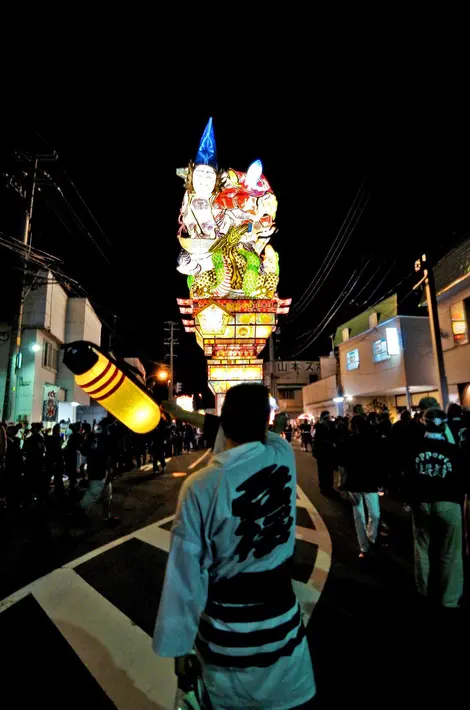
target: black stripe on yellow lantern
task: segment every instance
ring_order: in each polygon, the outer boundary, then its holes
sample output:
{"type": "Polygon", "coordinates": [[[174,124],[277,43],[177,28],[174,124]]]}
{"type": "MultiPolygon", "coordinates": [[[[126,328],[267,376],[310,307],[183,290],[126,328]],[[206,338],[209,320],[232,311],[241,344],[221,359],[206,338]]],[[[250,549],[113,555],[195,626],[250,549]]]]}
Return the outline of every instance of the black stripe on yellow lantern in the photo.
{"type": "Polygon", "coordinates": [[[135,433],[145,434],[153,430],[159,423],[161,414],[158,406],[124,364],[119,363],[104,353],[94,344],[84,341],[78,341],[64,346],[64,364],[74,373],[76,383],[91,397],[135,433]]]}

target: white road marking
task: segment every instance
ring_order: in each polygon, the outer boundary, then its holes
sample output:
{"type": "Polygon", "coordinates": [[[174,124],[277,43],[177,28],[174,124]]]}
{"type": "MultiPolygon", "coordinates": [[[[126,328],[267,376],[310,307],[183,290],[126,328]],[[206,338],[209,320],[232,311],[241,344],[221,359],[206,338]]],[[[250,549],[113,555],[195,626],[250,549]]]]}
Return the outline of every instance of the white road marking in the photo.
{"type": "Polygon", "coordinates": [[[120,710],[163,710],[172,706],[176,691],[176,679],[173,672],[173,659],[160,658],[152,651],[150,637],[71,569],[59,569],[36,583],[34,597],[57,627],[105,692],[120,710]]]}
{"type": "MultiPolygon", "coordinates": [[[[164,551],[169,551],[171,533],[161,527],[176,517],[172,515],[101,547],[69,563],[16,592],[0,602],[0,613],[31,593],[42,607],[119,710],[169,710],[173,707],[176,685],[172,660],[156,656],[152,650],[150,637],[78,575],[74,572],[75,567],[135,537],[164,551]]],[[[327,529],[317,510],[298,485],[297,490],[297,505],[308,511],[316,530],[296,526],[296,538],[317,545],[318,549],[314,567],[307,583],[293,581],[295,592],[301,604],[304,623],[308,622],[325,584],[331,564],[331,540],[327,529]]],[[[207,451],[193,467],[209,454],[207,451]]]]}
{"type": "Polygon", "coordinates": [[[295,581],[294,588],[301,604],[304,622],[308,623],[325,585],[331,566],[332,546],[331,539],[327,527],[313,504],[298,485],[297,488],[297,506],[306,509],[314,525],[315,530],[296,526],[296,538],[318,545],[316,560],[310,578],[306,584],[295,581]]]}
{"type": "Polygon", "coordinates": [[[189,466],[189,470],[191,470],[195,468],[197,466],[211,453],[211,449],[206,450],[203,455],[199,457],[196,461],[189,466]]]}

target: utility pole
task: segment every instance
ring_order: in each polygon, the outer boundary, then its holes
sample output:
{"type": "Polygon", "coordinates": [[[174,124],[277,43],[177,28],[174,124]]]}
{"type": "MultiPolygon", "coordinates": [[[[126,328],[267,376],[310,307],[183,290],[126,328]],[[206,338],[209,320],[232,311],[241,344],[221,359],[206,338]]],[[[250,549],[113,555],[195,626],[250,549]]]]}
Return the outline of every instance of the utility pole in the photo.
{"type": "MultiPolygon", "coordinates": [[[[15,415],[16,399],[18,384],[19,358],[22,336],[22,329],[25,299],[27,294],[26,285],[26,271],[27,261],[24,261],[23,266],[20,301],[17,318],[16,327],[12,327],[10,338],[10,346],[8,364],[6,376],[3,410],[3,421],[14,419],[15,415]]],[[[27,199],[24,221],[23,244],[30,249],[31,245],[31,227],[39,157],[37,154],[34,159],[33,168],[27,199]]]]}
{"type": "Polygon", "coordinates": [[[27,255],[23,265],[20,296],[20,300],[16,322],[16,326],[11,327],[9,356],[6,376],[2,417],[4,421],[14,419],[16,406],[16,400],[18,389],[20,364],[19,360],[22,338],[24,308],[25,300],[29,291],[26,285],[27,260],[31,252],[32,222],[35,194],[37,185],[43,182],[38,176],[39,164],[43,161],[54,161],[58,158],[55,152],[50,155],[37,154],[33,157],[22,154],[18,154],[21,162],[25,161],[32,165],[32,169],[26,190],[24,192],[14,178],[10,176],[10,183],[21,196],[26,198],[26,203],[24,219],[23,242],[27,255]]]}
{"type": "Polygon", "coordinates": [[[422,279],[412,288],[416,289],[423,283],[427,302],[429,320],[434,359],[435,361],[440,404],[445,411],[449,402],[448,388],[440,331],[435,283],[432,268],[428,268],[428,264],[425,253],[422,257],[415,262],[415,272],[422,274],[422,279]]]}
{"type": "Polygon", "coordinates": [[[169,348],[170,374],[168,383],[169,399],[173,400],[174,375],[174,359],[176,356],[174,349],[177,344],[177,339],[174,334],[179,330],[178,322],[166,321],[165,324],[165,331],[169,333],[169,337],[164,340],[165,345],[169,348]]]}

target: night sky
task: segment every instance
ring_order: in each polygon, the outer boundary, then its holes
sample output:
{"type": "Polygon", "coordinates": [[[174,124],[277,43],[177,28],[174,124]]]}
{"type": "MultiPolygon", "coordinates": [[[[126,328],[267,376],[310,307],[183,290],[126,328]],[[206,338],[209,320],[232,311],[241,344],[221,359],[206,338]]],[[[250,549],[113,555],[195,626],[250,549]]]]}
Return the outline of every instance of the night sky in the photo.
{"type": "MultiPolygon", "coordinates": [[[[264,171],[279,200],[277,231],[270,242],[280,254],[280,296],[299,299],[318,269],[364,180],[363,194],[368,203],[339,261],[312,303],[297,320],[282,318],[279,356],[290,357],[300,350],[298,336],[320,323],[354,271],[365,267],[356,287],[321,336],[302,355],[309,358],[329,352],[329,336],[337,326],[383,296],[400,280],[406,293],[414,281],[407,279],[421,250],[439,257],[462,239],[470,228],[470,181],[468,137],[456,117],[458,108],[448,103],[445,112],[435,110],[437,97],[421,102],[411,91],[406,95],[370,95],[331,93],[320,95],[315,87],[300,96],[281,95],[271,102],[242,101],[235,110],[220,111],[220,103],[214,100],[188,107],[162,94],[156,107],[145,95],[95,94],[93,102],[65,98],[22,122],[12,122],[1,135],[1,172],[14,168],[13,150],[59,152],[59,163],[43,165],[110,261],[109,265],[82,231],[66,203],[54,186],[44,186],[37,198],[34,219],[33,245],[62,257],[64,271],[82,284],[101,318],[108,324],[117,314],[116,347],[124,353],[138,353],[147,361],[162,359],[163,320],[179,318],[175,298],[187,296],[186,278],[176,272],[178,213],[184,186],[174,171],[195,157],[199,138],[210,114],[214,119],[220,166],[245,170],[254,159],[262,158],[264,171]],[[106,241],[70,184],[71,178],[112,244],[106,241]]],[[[176,375],[188,391],[201,391],[205,380],[204,358],[192,335],[181,333],[176,375]]],[[[21,202],[14,192],[1,186],[0,230],[19,236],[21,227],[21,202]]],[[[3,318],[11,308],[15,274],[8,252],[1,250],[3,318]]]]}

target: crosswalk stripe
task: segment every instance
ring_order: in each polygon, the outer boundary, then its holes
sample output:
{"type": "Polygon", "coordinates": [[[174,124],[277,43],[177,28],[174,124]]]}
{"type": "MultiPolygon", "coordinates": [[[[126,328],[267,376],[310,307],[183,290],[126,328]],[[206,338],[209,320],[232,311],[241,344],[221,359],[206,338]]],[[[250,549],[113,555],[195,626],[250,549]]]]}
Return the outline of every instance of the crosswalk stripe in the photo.
{"type": "MultiPolygon", "coordinates": [[[[134,538],[165,552],[169,551],[171,533],[162,527],[173,520],[175,516],[171,515],[82,556],[18,591],[0,602],[0,613],[31,593],[119,710],[166,710],[172,708],[176,689],[176,681],[173,671],[173,661],[156,656],[152,651],[150,637],[121,611],[75,572],[75,568],[134,538]]],[[[304,623],[308,622],[322,591],[330,569],[332,548],[329,533],[317,510],[298,485],[297,487],[297,505],[307,510],[315,529],[296,526],[296,539],[318,546],[315,563],[307,583],[293,581],[294,589],[301,604],[304,623]]]]}
{"type": "Polygon", "coordinates": [[[34,596],[103,689],[120,710],[161,710],[171,707],[176,691],[176,679],[173,672],[173,660],[156,656],[152,649],[149,636],[72,570],[62,568],[52,573],[35,585],[34,596]]]}

